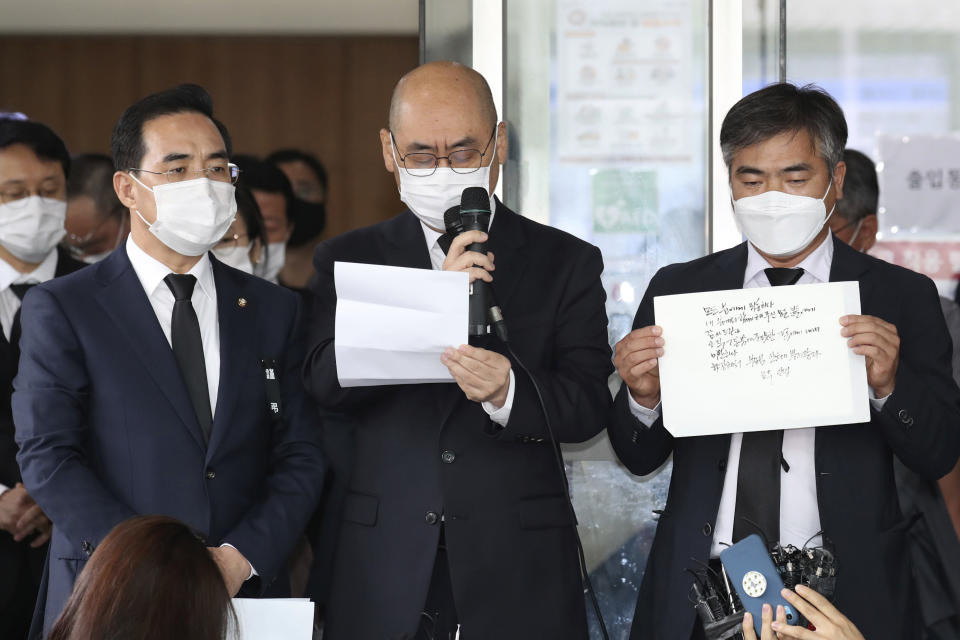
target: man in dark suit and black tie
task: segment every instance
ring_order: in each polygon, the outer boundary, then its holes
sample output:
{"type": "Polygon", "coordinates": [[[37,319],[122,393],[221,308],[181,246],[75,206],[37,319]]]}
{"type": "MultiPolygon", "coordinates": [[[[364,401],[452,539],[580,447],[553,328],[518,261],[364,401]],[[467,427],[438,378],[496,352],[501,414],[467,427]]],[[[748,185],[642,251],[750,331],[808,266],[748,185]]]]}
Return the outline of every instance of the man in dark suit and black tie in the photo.
{"type": "MultiPolygon", "coordinates": [[[[891,453],[930,481],[950,472],[960,451],[960,394],[951,377],[950,342],[933,283],[925,277],[859,253],[832,236],[827,222],[842,194],[847,127],[841,109],[831,97],[817,88],[778,84],[746,96],[729,111],[721,128],[720,143],[728,169],[735,217],[748,242],[689,263],[666,266],[654,276],[639,307],[632,332],[616,346],[615,364],[624,382],[616,397],[608,429],[619,458],[636,474],[650,474],[673,453],[674,466],[668,500],[661,517],[642,584],[632,630],[631,639],[685,640],[704,636],[688,598],[691,580],[684,570],[696,559],[716,558],[723,547],[761,529],[770,541],[802,547],[810,538],[817,545],[821,533],[833,543],[839,567],[835,604],[870,639],[916,637],[917,610],[911,607],[911,584],[904,535],[910,525],[898,508],[891,453]],[[670,348],[670,335],[654,323],[653,297],[703,291],[825,282],[859,281],[862,315],[839,317],[837,328],[855,353],[865,355],[872,417],[868,423],[705,437],[673,438],[662,425],[657,358],[670,348]]],[[[817,397],[797,395],[797,403],[817,402],[817,397]]],[[[735,413],[736,406],[715,408],[735,413]]]]}
{"type": "Polygon", "coordinates": [[[455,63],[437,62],[417,68],[400,80],[391,102],[390,128],[380,130],[384,164],[398,181],[401,198],[410,209],[388,221],[326,241],[316,249],[310,346],[304,370],[308,389],[325,408],[346,412],[356,421],[356,460],[344,506],[325,632],[331,640],[369,640],[454,637],[459,626],[465,638],[585,639],[586,617],[572,520],[562,479],[534,387],[498,339],[484,335],[473,345],[452,345],[443,358],[457,384],[396,385],[344,389],[338,383],[334,344],[336,294],[333,274],[335,261],[463,271],[493,284],[516,352],[537,379],[558,441],[584,441],[599,432],[610,399],[606,381],[611,370],[599,250],[565,233],[527,220],[493,198],[487,255],[464,250],[469,243],[487,238],[477,230],[456,237],[445,256],[440,244],[446,208],[459,204],[464,188],[481,186],[492,194],[507,151],[506,125],[498,121],[489,88],[479,73],[455,63]]]}
{"type": "Polygon", "coordinates": [[[70,168],[70,157],[63,141],[45,125],[0,113],[0,327],[0,386],[3,400],[0,404],[0,638],[19,640],[27,637],[52,524],[21,483],[10,401],[19,360],[20,312],[21,301],[27,290],[40,283],[75,271],[85,266],[57,246],[65,234],[66,186],[70,168]]]}
{"type": "Polygon", "coordinates": [[[190,524],[210,547],[230,594],[285,594],[282,565],[317,502],[324,468],[316,425],[303,392],[299,373],[303,354],[297,295],[220,263],[208,253],[228,229],[237,211],[233,192],[238,170],[229,163],[230,141],[225,127],[213,118],[212,101],[201,87],[185,85],[146,97],[125,110],[111,137],[117,195],[131,213],[131,233],[123,247],[95,266],[35,288],[24,298],[22,354],[12,402],[24,484],[54,523],[48,567],[31,636],[45,635],[56,619],[89,555],[116,524],[136,514],[166,514],[190,524]]]}

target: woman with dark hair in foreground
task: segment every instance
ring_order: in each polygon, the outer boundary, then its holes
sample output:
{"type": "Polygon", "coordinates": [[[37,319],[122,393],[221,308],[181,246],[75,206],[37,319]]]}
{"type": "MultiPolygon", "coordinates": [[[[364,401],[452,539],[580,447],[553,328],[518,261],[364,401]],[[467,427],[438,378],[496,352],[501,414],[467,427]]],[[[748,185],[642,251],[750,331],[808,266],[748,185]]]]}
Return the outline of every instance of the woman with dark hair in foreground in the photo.
{"type": "Polygon", "coordinates": [[[235,617],[222,575],[204,543],[182,522],[166,516],[138,516],[118,524],[97,548],[79,577],[65,608],[50,633],[48,640],[170,640],[222,640],[226,637],[230,619],[235,617]]]}

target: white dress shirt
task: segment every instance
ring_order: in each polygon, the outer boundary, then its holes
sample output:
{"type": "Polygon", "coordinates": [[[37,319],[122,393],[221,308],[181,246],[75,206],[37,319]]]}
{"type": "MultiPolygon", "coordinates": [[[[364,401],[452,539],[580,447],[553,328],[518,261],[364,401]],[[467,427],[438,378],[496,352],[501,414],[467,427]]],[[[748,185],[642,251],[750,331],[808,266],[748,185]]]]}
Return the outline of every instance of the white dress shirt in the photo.
{"type": "MultiPolygon", "coordinates": [[[[489,402],[483,402],[481,405],[492,421],[503,427],[507,427],[514,399],[515,385],[514,373],[512,367],[509,373],[508,392],[503,406],[498,409],[489,402]]],[[[438,241],[443,234],[429,227],[421,221],[421,223],[433,270],[442,270],[442,266],[446,256],[438,241]]],[[[488,228],[492,228],[496,207],[496,199],[491,197],[491,215],[488,228]]],[[[450,345],[454,347],[459,345],[450,345]]]]}
{"type": "MultiPolygon", "coordinates": [[[[784,545],[791,544],[800,548],[819,533],[821,528],[817,496],[815,458],[814,460],[816,428],[784,429],[782,454],[789,466],[789,472],[781,470],[781,485],[780,542],[784,545]]],[[[742,433],[733,433],[731,439],[722,493],[714,532],[711,557],[718,557],[724,546],[732,543],[742,433]]],[[[826,239],[798,265],[804,272],[797,285],[829,282],[834,249],[832,233],[828,233],[826,239]]],[[[748,241],[748,255],[743,288],[771,287],[764,271],[771,266],[748,241]]],[[[634,416],[647,427],[651,426],[660,415],[660,405],[653,409],[641,407],[628,392],[628,402],[634,416]]],[[[875,410],[881,410],[888,397],[878,399],[871,388],[869,401],[875,410]]],[[[841,329],[838,322],[837,331],[841,329]]]]}
{"type": "MultiPolygon", "coordinates": [[[[9,340],[14,318],[21,305],[21,301],[9,286],[13,284],[38,284],[54,278],[58,261],[58,253],[54,248],[47,255],[41,263],[31,273],[21,273],[4,260],[0,259],[0,324],[5,338],[9,340]]],[[[0,494],[8,490],[7,486],[0,484],[0,494]]]]}
{"type": "MultiPolygon", "coordinates": [[[[191,299],[199,323],[211,409],[211,417],[215,417],[220,375],[220,345],[218,311],[215,280],[212,265],[206,252],[187,273],[197,279],[191,299]]],[[[172,316],[175,299],[173,293],[164,281],[165,276],[174,273],[171,269],[142,250],[129,234],[126,243],[127,254],[149,300],[168,343],[172,347],[172,316]]],[[[251,563],[247,580],[258,574],[251,563]]],[[[225,543],[221,545],[237,549],[232,545],[225,543]]]]}
{"type": "MultiPolygon", "coordinates": [[[[191,300],[199,322],[212,418],[215,414],[220,376],[220,347],[218,313],[215,281],[209,256],[205,253],[187,273],[197,277],[191,300]]],[[[172,346],[172,314],[175,301],[173,293],[164,281],[165,276],[173,273],[171,269],[142,250],[130,234],[126,243],[126,250],[131,263],[145,291],[168,343],[172,346]]]]}

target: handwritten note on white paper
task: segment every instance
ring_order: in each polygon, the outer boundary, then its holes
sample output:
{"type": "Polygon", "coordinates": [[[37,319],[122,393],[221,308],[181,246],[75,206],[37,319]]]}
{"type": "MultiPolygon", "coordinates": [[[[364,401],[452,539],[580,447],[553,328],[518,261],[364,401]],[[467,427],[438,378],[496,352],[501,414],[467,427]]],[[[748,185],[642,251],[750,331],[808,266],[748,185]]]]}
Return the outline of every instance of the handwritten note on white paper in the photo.
{"type": "Polygon", "coordinates": [[[664,354],[659,361],[663,425],[676,437],[857,423],[870,420],[864,356],[854,354],[841,334],[840,316],[860,313],[859,286],[856,282],[831,283],[733,290],[655,297],[654,304],[656,323],[663,328],[664,354]]]}
{"type": "Polygon", "coordinates": [[[452,378],[440,357],[446,348],[467,344],[469,276],[465,273],[341,262],[336,262],[334,268],[335,282],[338,299],[335,326],[335,350],[339,383],[344,387],[419,383],[452,382],[452,378]]]}
{"type": "Polygon", "coordinates": [[[237,627],[231,629],[227,636],[231,640],[313,640],[314,604],[308,599],[293,598],[285,599],[259,599],[233,598],[232,603],[237,619],[237,627]]]}

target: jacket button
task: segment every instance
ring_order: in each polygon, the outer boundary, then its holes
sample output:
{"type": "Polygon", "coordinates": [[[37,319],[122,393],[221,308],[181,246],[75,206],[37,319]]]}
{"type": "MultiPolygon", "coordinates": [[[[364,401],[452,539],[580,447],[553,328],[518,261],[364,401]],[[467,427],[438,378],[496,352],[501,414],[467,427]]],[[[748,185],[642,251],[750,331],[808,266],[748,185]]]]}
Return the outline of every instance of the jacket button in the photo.
{"type": "Polygon", "coordinates": [[[84,540],[82,543],[82,549],[87,556],[89,556],[92,554],[93,548],[89,541],[84,540]]]}
{"type": "Polygon", "coordinates": [[[709,522],[704,524],[702,528],[702,532],[705,537],[709,537],[711,536],[713,531],[712,526],[709,522]]]}
{"type": "Polygon", "coordinates": [[[441,455],[441,459],[443,463],[447,464],[451,464],[455,461],[456,457],[455,452],[448,450],[444,450],[441,455]]]}
{"type": "Polygon", "coordinates": [[[908,425],[912,424],[913,420],[905,410],[899,410],[898,416],[901,422],[908,425]]]}
{"type": "Polygon", "coordinates": [[[425,520],[426,524],[430,525],[434,525],[438,522],[439,518],[438,514],[432,511],[428,511],[425,515],[425,520]]]}
{"type": "Polygon", "coordinates": [[[211,469],[208,469],[206,473],[206,477],[209,481],[210,480],[214,479],[216,476],[215,471],[211,469]]]}

